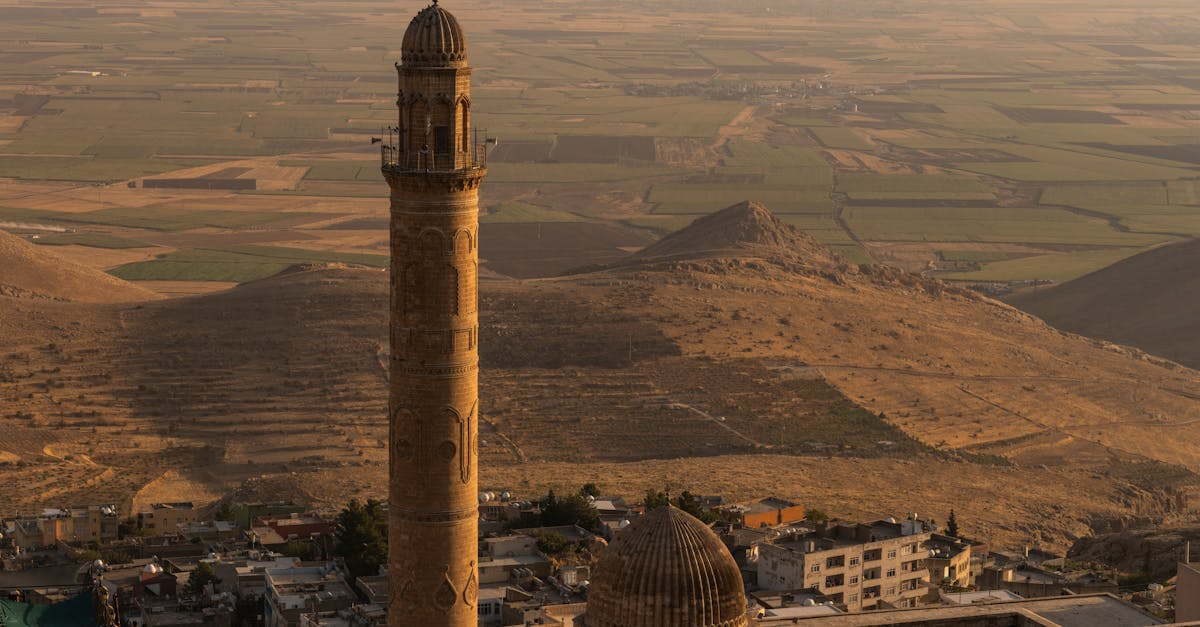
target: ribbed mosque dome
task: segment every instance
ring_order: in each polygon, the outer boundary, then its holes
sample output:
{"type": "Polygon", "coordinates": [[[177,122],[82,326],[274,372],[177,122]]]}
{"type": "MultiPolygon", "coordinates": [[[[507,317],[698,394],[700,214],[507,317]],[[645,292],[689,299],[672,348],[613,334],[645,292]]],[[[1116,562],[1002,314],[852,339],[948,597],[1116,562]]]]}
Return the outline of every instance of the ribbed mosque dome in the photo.
{"type": "Polygon", "coordinates": [[[411,67],[460,67],[466,64],[466,44],[463,32],[454,16],[439,6],[436,1],[420,11],[412,20],[405,33],[402,44],[401,59],[403,65],[411,67]]]}
{"type": "Polygon", "coordinates": [[[740,572],[732,556],[713,531],[696,518],[672,505],[655,509],[617,533],[611,545],[603,551],[593,572],[588,598],[586,620],[587,627],[747,627],[746,604],[740,572]]]}

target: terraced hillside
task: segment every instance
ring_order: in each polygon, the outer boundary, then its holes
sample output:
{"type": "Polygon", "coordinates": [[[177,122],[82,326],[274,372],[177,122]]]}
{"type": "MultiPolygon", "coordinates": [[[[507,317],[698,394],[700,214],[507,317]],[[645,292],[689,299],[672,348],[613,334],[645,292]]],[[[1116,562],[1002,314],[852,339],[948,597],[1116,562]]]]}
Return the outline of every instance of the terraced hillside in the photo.
{"type": "MultiPolygon", "coordinates": [[[[715,216],[743,237],[714,243],[699,228],[672,238],[692,243],[663,256],[648,255],[605,269],[548,280],[488,279],[482,286],[481,483],[525,493],[595,481],[608,490],[634,495],[665,484],[738,498],[771,493],[797,499],[836,515],[862,516],[920,509],[938,518],[954,507],[964,529],[1003,545],[1035,538],[1060,546],[1095,530],[1191,518],[1200,459],[1192,444],[1200,433],[1200,379],[1195,371],[1129,349],[1060,332],[1028,315],[970,292],[889,268],[853,265],[809,247],[812,242],[755,204],[741,204],[715,216]]],[[[23,436],[0,444],[6,510],[89,497],[131,504],[169,494],[202,500],[233,489],[245,499],[284,495],[335,506],[351,496],[383,495],[386,468],[384,371],[386,272],[363,268],[310,267],[208,296],[121,305],[87,305],[1,297],[0,395],[6,407],[0,426],[23,436]]]]}

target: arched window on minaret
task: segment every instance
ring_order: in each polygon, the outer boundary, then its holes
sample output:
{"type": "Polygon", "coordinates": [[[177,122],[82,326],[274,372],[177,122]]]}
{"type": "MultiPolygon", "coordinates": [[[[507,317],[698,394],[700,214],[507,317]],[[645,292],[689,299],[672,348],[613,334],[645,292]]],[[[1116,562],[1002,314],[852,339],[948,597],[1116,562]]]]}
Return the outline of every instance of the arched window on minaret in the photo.
{"type": "Polygon", "coordinates": [[[459,102],[459,115],[458,117],[459,123],[458,127],[461,138],[461,151],[468,154],[470,150],[470,105],[468,101],[464,99],[459,102]]]}
{"type": "Polygon", "coordinates": [[[453,167],[454,145],[451,125],[454,120],[454,104],[443,96],[439,96],[436,102],[431,106],[432,118],[432,147],[435,157],[435,162],[439,168],[446,167],[453,167]]]}
{"type": "MultiPolygon", "coordinates": [[[[423,98],[418,95],[413,100],[409,110],[408,131],[409,144],[407,148],[410,154],[418,154],[428,143],[429,109],[423,98]]],[[[424,166],[424,163],[410,162],[414,165],[424,166]]]]}
{"type": "Polygon", "coordinates": [[[464,257],[470,254],[474,248],[472,234],[468,229],[462,228],[455,232],[453,239],[453,251],[455,256],[464,257]]]}

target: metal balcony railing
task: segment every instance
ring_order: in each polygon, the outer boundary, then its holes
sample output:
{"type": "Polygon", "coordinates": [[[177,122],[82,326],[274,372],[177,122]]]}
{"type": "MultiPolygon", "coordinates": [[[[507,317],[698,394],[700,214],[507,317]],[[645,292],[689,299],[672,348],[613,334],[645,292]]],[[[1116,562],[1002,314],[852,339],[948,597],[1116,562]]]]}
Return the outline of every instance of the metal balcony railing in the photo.
{"type": "Polygon", "coordinates": [[[486,129],[466,129],[472,139],[463,150],[437,150],[425,143],[419,150],[404,150],[398,127],[388,127],[382,130],[387,139],[381,145],[381,166],[385,169],[403,172],[449,172],[487,168],[488,149],[497,144],[497,140],[487,137],[486,129]]]}

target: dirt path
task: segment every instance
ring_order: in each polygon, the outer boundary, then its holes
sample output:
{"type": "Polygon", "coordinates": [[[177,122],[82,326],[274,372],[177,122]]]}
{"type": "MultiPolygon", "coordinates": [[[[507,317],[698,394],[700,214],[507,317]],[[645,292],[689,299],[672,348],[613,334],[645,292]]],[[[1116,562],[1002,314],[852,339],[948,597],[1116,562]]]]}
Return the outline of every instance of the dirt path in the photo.
{"type": "Polygon", "coordinates": [[[750,135],[750,125],[756,120],[755,116],[759,107],[752,105],[744,108],[725,125],[718,128],[715,138],[709,149],[715,153],[732,138],[750,135]]]}
{"type": "Polygon", "coordinates": [[[757,448],[767,448],[766,445],[756,441],[733,428],[724,422],[723,418],[717,418],[700,409],[686,403],[681,402],[671,401],[671,403],[689,410],[709,420],[718,426],[724,429],[736,437],[743,440],[748,443],[757,448]]]}

